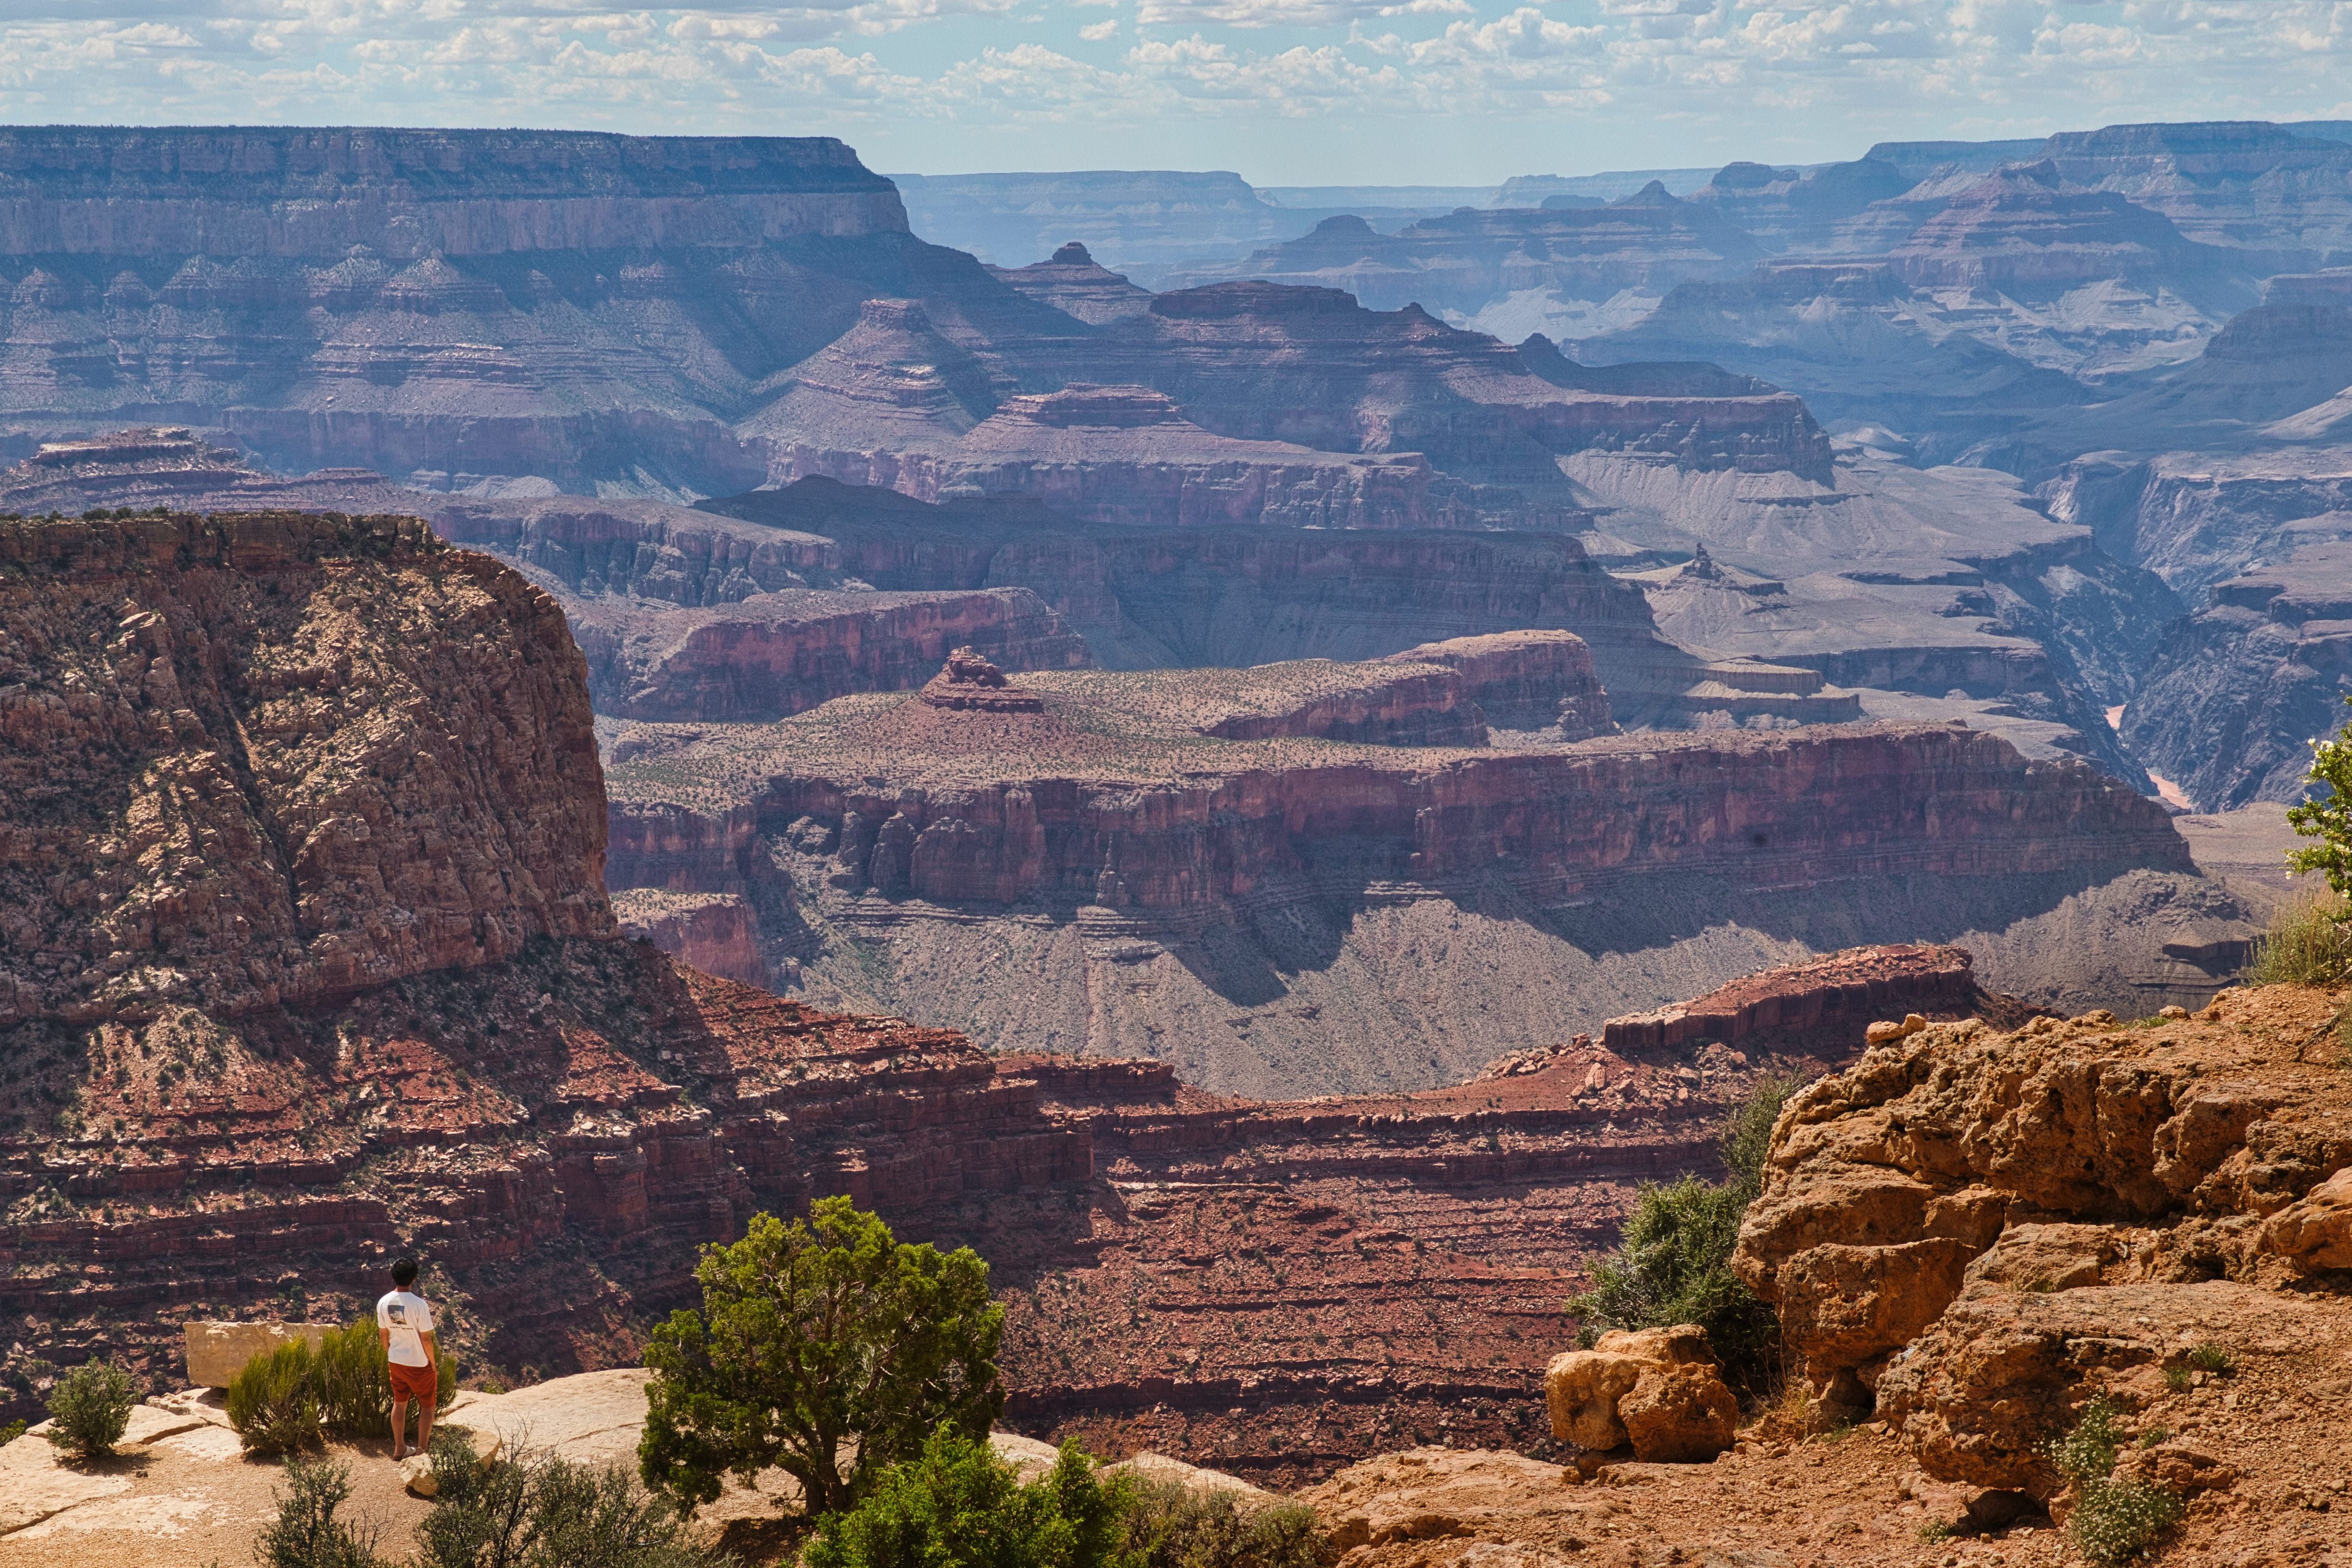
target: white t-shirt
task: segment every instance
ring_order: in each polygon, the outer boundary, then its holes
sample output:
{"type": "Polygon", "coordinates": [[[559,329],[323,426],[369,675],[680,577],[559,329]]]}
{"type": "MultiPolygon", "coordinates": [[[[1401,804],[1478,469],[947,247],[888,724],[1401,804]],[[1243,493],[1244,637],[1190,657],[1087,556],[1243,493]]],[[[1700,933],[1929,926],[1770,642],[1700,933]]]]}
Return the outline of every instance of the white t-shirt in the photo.
{"type": "Polygon", "coordinates": [[[405,1291],[395,1291],[382,1297],[376,1306],[377,1325],[390,1331],[387,1356],[392,1363],[412,1366],[431,1365],[420,1337],[435,1329],[430,1305],[420,1296],[405,1291]]]}

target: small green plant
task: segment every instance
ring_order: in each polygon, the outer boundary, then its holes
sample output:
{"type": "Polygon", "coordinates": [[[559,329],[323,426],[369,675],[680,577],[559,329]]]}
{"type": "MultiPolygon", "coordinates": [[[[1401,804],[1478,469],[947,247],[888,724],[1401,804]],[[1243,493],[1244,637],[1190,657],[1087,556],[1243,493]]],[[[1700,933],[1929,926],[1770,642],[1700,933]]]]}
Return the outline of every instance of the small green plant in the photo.
{"type": "Polygon", "coordinates": [[[2226,1376],[2233,1375],[2236,1370],[2234,1359],[2223,1347],[2210,1341],[2192,1346],[2184,1358],[2189,1366],[2214,1375],[2226,1376]]]}
{"type": "Polygon", "coordinates": [[[256,1538],[255,1557],[258,1568],[390,1568],[379,1552],[381,1526],[372,1523],[356,1528],[337,1518],[337,1511],[352,1493],[348,1468],[319,1459],[297,1459],[286,1469],[287,1490],[276,1494],[278,1514],[256,1538]]]}
{"type": "Polygon", "coordinates": [[[2112,1473],[2125,1437],[2120,1427],[2121,1408],[2101,1397],[2084,1406],[2074,1427],[2046,1448],[2053,1465],[2075,1487],[2077,1501],[2067,1521],[2067,1531],[2086,1560],[2101,1568],[2119,1568],[2146,1553],[2183,1515],[2181,1500],[2167,1490],[2138,1479],[2116,1480],[2112,1473]]]}
{"type": "Polygon", "coordinates": [[[84,1461],[110,1457],[124,1435],[136,1396],[131,1375],[117,1364],[92,1361],[71,1371],[57,1383],[47,1406],[54,1425],[48,1436],[51,1443],[84,1461]]]}
{"type": "Polygon", "coordinates": [[[2171,1435],[2168,1429],[2159,1426],[2149,1428],[2141,1434],[2137,1440],[2137,1446],[2143,1449],[2152,1448],[2168,1439],[2171,1435]]]}
{"type": "Polygon", "coordinates": [[[322,1437],[322,1415],[317,1392],[313,1354],[307,1341],[295,1338],[253,1358],[233,1378],[225,1396],[226,1414],[247,1454],[275,1458],[319,1447],[322,1437]]]}
{"type": "Polygon", "coordinates": [[[2162,1489],[2142,1481],[2102,1479],[2084,1483],[2078,1502],[2067,1521],[2067,1531],[2087,1561],[2103,1568],[2117,1568],[2144,1555],[2184,1514],[2181,1500],[2162,1489]]]}
{"type": "Polygon", "coordinates": [[[1917,1539],[1924,1543],[1935,1543],[1957,1538],[1958,1532],[1957,1527],[1949,1521],[1931,1520],[1921,1523],[1916,1531],[1917,1539]]]}
{"type": "Polygon", "coordinates": [[[2256,941],[2254,956],[2245,976],[2256,985],[2289,984],[2332,988],[2352,977],[2352,932],[2345,925],[2346,912],[2337,901],[2305,900],[2282,907],[2273,917],[2266,931],[2256,941]]]}
{"type": "Polygon", "coordinates": [[[1311,1510],[1295,1503],[1252,1504],[1229,1490],[1193,1490],[1171,1482],[1133,1482],[1126,1512],[1125,1542],[1132,1568],[1328,1568],[1339,1556],[1311,1510]]]}
{"type": "Polygon", "coordinates": [[[2176,1393],[2185,1392],[2192,1385],[2189,1369],[2184,1366],[2173,1366],[2163,1369],[2162,1377],[2168,1390],[2176,1393]]]}

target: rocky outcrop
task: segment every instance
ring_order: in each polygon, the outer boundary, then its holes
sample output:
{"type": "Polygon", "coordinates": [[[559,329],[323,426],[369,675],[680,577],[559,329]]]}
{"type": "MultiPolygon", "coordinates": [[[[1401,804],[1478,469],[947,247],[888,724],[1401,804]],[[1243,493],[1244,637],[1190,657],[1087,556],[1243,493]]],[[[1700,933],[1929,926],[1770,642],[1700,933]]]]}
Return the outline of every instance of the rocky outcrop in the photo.
{"type": "Polygon", "coordinates": [[[1083,243],[1073,241],[1057,247],[1046,260],[1018,267],[991,267],[992,273],[1014,289],[1089,324],[1099,325],[1149,309],[1151,291],[1135,286],[1124,276],[1098,266],[1083,243]]]}
{"type": "Polygon", "coordinates": [[[1465,695],[1495,726],[1525,729],[1558,728],[1563,740],[1570,742],[1617,732],[1609,696],[1594,671],[1591,651],[1581,639],[1568,632],[1524,631],[1453,639],[1422,644],[1388,656],[1391,663],[1442,664],[1460,674],[1465,695]]]}
{"type": "MultiPolygon", "coordinates": [[[[1233,685],[1262,672],[1024,674],[1045,711],[1012,716],[951,715],[897,697],[849,697],[773,727],[676,732],[644,726],[621,737],[613,779],[612,885],[739,892],[775,873],[791,881],[794,915],[767,938],[830,1006],[865,1005],[883,956],[890,995],[985,1040],[1168,1060],[1204,1085],[1259,1094],[1417,1083],[1468,1072],[1497,1051],[1569,1037],[1765,964],[1881,936],[2002,931],[2084,893],[2076,918],[2097,925],[2110,878],[2187,874],[2187,852],[2158,809],[2078,764],[2030,764],[1997,738],[1949,726],[1614,737],[1562,747],[1401,750],[1289,737],[1230,741],[1201,734],[1233,685]],[[1755,924],[1798,946],[1693,950],[1678,933],[1706,928],[1724,888],[1755,924]],[[1684,980],[1663,993],[1654,967],[1666,951],[1684,980]],[[914,999],[902,975],[955,975],[914,999]],[[1388,999],[1402,994],[1438,999],[1401,1012],[1388,999]]],[[[2154,972],[2181,915],[2152,882],[2126,927],[2154,972]]],[[[2005,968],[1989,983],[2050,996],[2041,971],[2011,983],[2005,968]]]]}
{"type": "Polygon", "coordinates": [[[1709,1040],[1738,1046],[1750,1038],[1791,1029],[1814,1033],[1843,1024],[1851,1031],[1868,1020],[1923,1009],[1935,1014],[1968,1013],[1980,1007],[1983,994],[1976,984],[1970,954],[1959,948],[1901,946],[1857,948],[1804,964],[1743,977],[1702,998],[1655,1011],[1608,1020],[1601,1039],[1608,1049],[1622,1053],[1673,1050],[1709,1040]]]}
{"type": "Polygon", "coordinates": [[[941,669],[919,691],[918,699],[928,706],[953,711],[989,713],[1042,713],[1042,699],[1036,695],[1013,686],[1000,669],[967,645],[951,652],[941,669]]]}
{"type": "Polygon", "coordinates": [[[1764,1192],[1743,1225],[1736,1267],[1777,1309],[1807,1386],[1827,1414],[1876,1406],[1934,1476],[2052,1499],[2063,1486],[2045,1450],[2071,1410],[2101,1393],[2137,1411],[2187,1392],[2195,1345],[2249,1346],[2343,1332],[2341,1307],[2326,1290],[2272,1293],[2328,1269],[2321,1255],[2333,1191],[2320,1183],[2352,1157],[2334,1070],[2305,1064],[2300,1042],[2330,999],[2288,988],[2224,994],[2206,1012],[2121,1024],[2110,1014],[2035,1021],[2005,1037],[1972,1022],[1927,1026],[1800,1093],[1776,1127],[1764,1192]]]}
{"type": "Polygon", "coordinates": [[[5,735],[7,959],[0,1019],[145,1024],[185,1007],[225,1019],[270,1008],[310,1005],[430,970],[498,963],[538,938],[595,936],[611,930],[602,883],[604,830],[594,809],[601,779],[577,654],[555,603],[486,558],[447,548],[415,519],[283,514],[211,517],[152,514],[131,519],[0,523],[0,734],[5,735]]]}

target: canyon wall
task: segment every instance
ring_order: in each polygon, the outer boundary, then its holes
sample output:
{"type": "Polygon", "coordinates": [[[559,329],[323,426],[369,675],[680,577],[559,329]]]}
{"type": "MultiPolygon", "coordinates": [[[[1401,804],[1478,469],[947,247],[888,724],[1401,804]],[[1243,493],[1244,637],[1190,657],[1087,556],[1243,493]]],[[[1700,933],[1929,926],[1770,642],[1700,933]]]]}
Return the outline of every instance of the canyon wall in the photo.
{"type": "Polygon", "coordinates": [[[1223,741],[1199,732],[1217,689],[1165,673],[1017,676],[1043,711],[982,716],[919,710],[901,696],[851,697],[776,727],[635,727],[622,734],[613,779],[611,884],[739,894],[756,908],[770,960],[824,1006],[898,1009],[992,1043],[1167,1060],[1191,1082],[1254,1095],[1418,1086],[1465,1075],[1500,1049],[1535,1046],[1809,953],[1898,935],[1962,942],[1985,955],[1993,983],[2039,1000],[2197,998],[2215,988],[2217,969],[2178,956],[2252,929],[2231,896],[2197,875],[2162,810],[2077,762],[2030,763],[1999,738],[1948,725],[1628,737],[1528,749],[1398,749],[1296,737],[1223,741]]]}

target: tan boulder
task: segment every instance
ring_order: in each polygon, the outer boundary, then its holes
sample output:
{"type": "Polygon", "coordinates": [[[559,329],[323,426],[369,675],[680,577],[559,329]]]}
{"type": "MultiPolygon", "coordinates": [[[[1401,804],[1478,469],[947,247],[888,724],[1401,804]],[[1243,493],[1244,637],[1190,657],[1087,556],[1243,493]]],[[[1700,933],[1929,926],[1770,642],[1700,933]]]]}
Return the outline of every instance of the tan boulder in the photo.
{"type": "Polygon", "coordinates": [[[1617,1416],[1627,1432],[1638,1460],[1648,1462],[1691,1462],[1707,1460],[1732,1447],[1737,1436],[1738,1411],[1736,1398],[1711,1365],[1681,1363],[1648,1368],[1617,1405],[1617,1416]]]}
{"type": "Polygon", "coordinates": [[[1595,1350],[1563,1353],[1548,1365],[1545,1383],[1547,1403],[1555,1438],[1590,1449],[1606,1450],[1624,1445],[1630,1438],[1617,1414],[1617,1401],[1634,1387],[1643,1372],[1658,1363],[1652,1358],[1620,1352],[1595,1350]]]}
{"type": "Polygon", "coordinates": [[[226,1388],[251,1360],[297,1338],[307,1341],[315,1352],[328,1333],[339,1332],[339,1325],[272,1322],[192,1322],[184,1326],[187,1381],[198,1386],[226,1388]]]}
{"type": "Polygon", "coordinates": [[[1779,1313],[1784,1336],[1804,1359],[1808,1376],[1820,1385],[1839,1370],[1854,1368],[1866,1385],[1875,1380],[1872,1362],[1916,1338],[1959,1295],[1963,1276],[1977,1249],[1963,1239],[1932,1238],[1893,1246],[1823,1245],[1797,1255],[1779,1270],[1779,1313]]]}
{"type": "Polygon", "coordinates": [[[2313,1188],[2305,1197],[2272,1216],[2263,1228],[2258,1244],[2261,1249],[2287,1258],[2298,1270],[2305,1272],[2352,1268],[2352,1167],[2347,1167],[2313,1188]]]}
{"type": "Polygon", "coordinates": [[[1670,1364],[1690,1364],[1717,1369],[1720,1364],[1702,1327],[1692,1322],[1642,1330],[1614,1330],[1600,1334],[1594,1344],[1595,1351],[1633,1356],[1644,1362],[1670,1364]]]}
{"type": "Polygon", "coordinates": [[[1902,1021],[1884,1020],[1870,1023],[1865,1030],[1865,1044],[1874,1047],[1894,1044],[1927,1028],[1927,1021],[1921,1014],[1908,1014],[1902,1021]]]}

